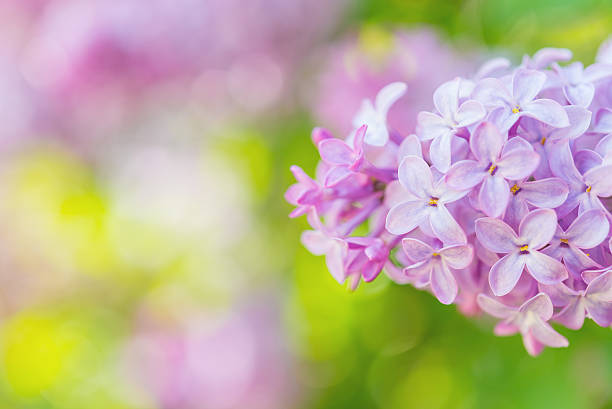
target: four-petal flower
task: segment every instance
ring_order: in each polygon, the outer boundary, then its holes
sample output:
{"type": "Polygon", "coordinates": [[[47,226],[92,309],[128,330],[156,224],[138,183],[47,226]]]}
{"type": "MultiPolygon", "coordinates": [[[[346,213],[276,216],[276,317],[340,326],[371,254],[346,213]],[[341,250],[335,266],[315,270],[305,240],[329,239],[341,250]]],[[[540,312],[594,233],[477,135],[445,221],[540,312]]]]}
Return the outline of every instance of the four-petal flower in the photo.
{"type": "Polygon", "coordinates": [[[477,238],[484,247],[493,252],[506,254],[492,266],[489,277],[489,283],[494,295],[501,296],[508,294],[516,285],[525,267],[534,279],[543,284],[553,284],[566,280],[568,273],[561,262],[539,251],[551,241],[554,235],[557,224],[557,218],[555,212],[549,209],[538,209],[527,214],[520,224],[517,235],[512,228],[505,223],[495,218],[483,218],[476,220],[475,230],[477,238]]]}
{"type": "Polygon", "coordinates": [[[476,123],[485,117],[486,112],[482,104],[474,100],[467,100],[459,105],[460,79],[456,79],[441,85],[434,93],[434,104],[439,114],[424,111],[419,113],[418,117],[417,134],[424,141],[431,140],[430,157],[433,164],[440,172],[446,172],[451,164],[451,144],[453,136],[461,129],[476,123]]]}
{"type": "Polygon", "coordinates": [[[545,285],[540,285],[540,289],[549,295],[554,306],[563,308],[552,318],[571,329],[580,329],[583,325],[586,314],[599,325],[603,327],[609,327],[612,323],[612,271],[608,271],[592,279],[584,290],[575,290],[570,288],[563,284],[559,284],[551,286],[545,285]]]}
{"type": "Polygon", "coordinates": [[[398,173],[399,180],[403,187],[414,197],[404,202],[397,204],[390,209],[386,221],[386,228],[390,233],[398,235],[407,233],[419,226],[425,224],[425,231],[432,231],[444,244],[462,244],[466,242],[465,233],[447,209],[446,204],[459,200],[466,195],[468,191],[459,191],[450,189],[442,179],[435,183],[430,168],[424,160],[416,156],[409,155],[404,158],[399,166],[398,173]]]}
{"type": "Polygon", "coordinates": [[[429,284],[432,291],[441,303],[445,304],[449,304],[453,302],[457,296],[458,290],[457,282],[450,269],[462,269],[467,267],[471,263],[473,256],[473,250],[471,246],[462,244],[447,246],[436,250],[428,244],[416,239],[408,238],[402,239],[402,244],[405,254],[415,263],[404,268],[404,272],[419,289],[429,284]]]}
{"type": "Polygon", "coordinates": [[[555,234],[548,247],[543,252],[559,260],[562,260],[568,271],[573,274],[575,278],[580,278],[580,274],[583,270],[601,266],[589,257],[583,250],[593,248],[605,240],[609,232],[609,222],[604,212],[599,210],[590,210],[583,213],[576,218],[565,231],[559,225],[555,234]]]}
{"type": "Polygon", "coordinates": [[[470,140],[470,147],[477,160],[466,160],[458,162],[449,170],[445,180],[450,187],[459,190],[469,189],[481,183],[478,197],[481,210],[490,217],[499,217],[504,213],[510,197],[510,187],[507,180],[520,180],[529,176],[538,166],[539,156],[531,148],[529,144],[514,137],[509,142],[505,133],[501,134],[494,125],[488,122],[483,122],[474,132],[470,140]]]}

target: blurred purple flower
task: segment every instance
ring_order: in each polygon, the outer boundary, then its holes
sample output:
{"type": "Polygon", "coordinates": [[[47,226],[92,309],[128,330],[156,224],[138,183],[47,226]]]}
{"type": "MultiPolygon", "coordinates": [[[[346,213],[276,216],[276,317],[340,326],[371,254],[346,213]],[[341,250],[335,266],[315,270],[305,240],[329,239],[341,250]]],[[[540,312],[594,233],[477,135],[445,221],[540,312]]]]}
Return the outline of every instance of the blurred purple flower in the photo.
{"type": "Polygon", "coordinates": [[[549,297],[545,293],[540,293],[526,301],[518,308],[510,307],[482,294],[478,298],[478,304],[487,313],[497,318],[504,319],[495,328],[496,335],[505,336],[520,332],[523,337],[523,341],[526,348],[530,355],[538,355],[542,350],[544,346],[557,347],[568,347],[568,342],[563,336],[558,333],[547,323],[551,318],[553,314],[553,306],[549,297]]]}
{"type": "Polygon", "coordinates": [[[598,276],[590,281],[585,290],[575,290],[568,287],[561,283],[556,285],[541,285],[541,290],[549,295],[554,306],[563,308],[552,318],[567,327],[576,330],[582,328],[586,314],[602,327],[609,327],[612,323],[612,270],[598,276]]]}
{"type": "Polygon", "coordinates": [[[433,292],[440,302],[444,304],[451,304],[455,299],[458,292],[458,288],[457,283],[451,269],[462,269],[468,267],[472,260],[473,256],[473,248],[469,245],[453,245],[444,247],[436,250],[428,244],[416,239],[406,238],[402,240],[402,247],[407,256],[415,263],[404,268],[404,272],[419,289],[429,284],[433,292]]]}

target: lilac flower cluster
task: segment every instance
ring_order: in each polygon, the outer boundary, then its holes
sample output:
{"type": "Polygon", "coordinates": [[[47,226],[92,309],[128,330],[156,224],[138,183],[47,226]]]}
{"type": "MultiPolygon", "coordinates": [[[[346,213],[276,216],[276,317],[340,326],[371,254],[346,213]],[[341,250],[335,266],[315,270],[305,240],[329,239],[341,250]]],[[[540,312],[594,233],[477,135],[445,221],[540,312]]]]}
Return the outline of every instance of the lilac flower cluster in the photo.
{"type": "Polygon", "coordinates": [[[314,180],[295,165],[291,169],[298,182],[287,190],[286,200],[296,206],[290,217],[305,215],[313,230],[303,232],[302,242],[313,254],[324,255],[333,278],[355,290],[360,281],[371,282],[383,271],[394,281],[430,291],[442,304],[455,304],[467,315],[483,312],[501,320],[494,329],[497,335],[521,334],[528,353],[538,355],[545,346],[565,347],[569,341],[550,326],[551,320],[572,329],[580,329],[586,317],[603,327],[612,326],[612,241],[610,234],[612,183],[612,42],[602,45],[595,63],[585,69],[580,62],[566,63],[572,58],[569,50],[548,48],[526,57],[517,68],[501,57],[488,62],[472,78],[457,78],[440,85],[433,94],[434,110],[419,113],[414,134],[404,136],[387,126],[388,109],[408,91],[404,83],[393,83],[381,89],[374,101],[364,100],[353,122],[355,129],[343,140],[318,127],[311,135],[321,157],[314,180]]]}

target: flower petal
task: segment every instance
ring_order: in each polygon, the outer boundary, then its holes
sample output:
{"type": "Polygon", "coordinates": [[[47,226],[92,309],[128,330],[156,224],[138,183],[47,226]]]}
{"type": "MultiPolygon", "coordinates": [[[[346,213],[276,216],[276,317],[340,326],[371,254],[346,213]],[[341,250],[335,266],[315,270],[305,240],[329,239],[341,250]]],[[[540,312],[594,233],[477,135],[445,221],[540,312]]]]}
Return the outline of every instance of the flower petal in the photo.
{"type": "Polygon", "coordinates": [[[487,174],[479,165],[478,162],[471,160],[464,160],[456,163],[450,168],[445,177],[445,181],[450,188],[458,190],[470,189],[480,183],[487,174]]]}
{"type": "Polygon", "coordinates": [[[499,171],[506,179],[513,180],[518,180],[526,178],[532,174],[537,169],[540,159],[539,155],[532,150],[521,150],[517,149],[501,157],[498,163],[499,171]]]}
{"type": "Polygon", "coordinates": [[[526,116],[534,118],[551,126],[558,128],[566,127],[570,125],[568,116],[564,109],[556,101],[549,99],[538,99],[527,104],[521,107],[523,114],[526,116]]]}
{"type": "Polygon", "coordinates": [[[555,208],[564,203],[568,195],[569,190],[566,183],[561,178],[547,178],[521,184],[521,191],[519,192],[526,201],[532,205],[541,208],[555,208]]]}
{"type": "Polygon", "coordinates": [[[483,122],[475,129],[471,138],[470,139],[470,147],[475,156],[481,161],[488,162],[495,162],[499,156],[503,146],[507,139],[507,135],[501,133],[493,123],[489,122],[483,122]]]}
{"type": "Polygon", "coordinates": [[[335,139],[326,139],[320,142],[318,146],[321,157],[324,161],[332,165],[350,165],[353,161],[355,159],[353,149],[343,141],[333,138],[335,139]]]}
{"type": "Polygon", "coordinates": [[[323,140],[328,139],[332,139],[334,138],[330,131],[324,128],[319,127],[315,127],[312,131],[311,134],[311,138],[315,146],[316,146],[323,140]]]}
{"type": "Polygon", "coordinates": [[[592,280],[589,284],[585,293],[586,308],[593,319],[598,325],[606,327],[612,325],[612,271],[608,271],[592,280]]]}
{"type": "Polygon", "coordinates": [[[479,201],[481,209],[487,216],[494,217],[498,217],[502,215],[507,207],[510,196],[509,186],[506,180],[500,175],[496,175],[494,176],[488,175],[481,186],[479,193],[479,201]]]}
{"type": "Polygon", "coordinates": [[[607,155],[612,154],[612,133],[611,133],[602,138],[597,144],[595,148],[595,150],[601,157],[605,158],[607,155]]]}
{"type": "Polygon", "coordinates": [[[435,107],[442,116],[443,118],[452,119],[458,108],[459,89],[460,79],[456,77],[456,79],[441,84],[434,92],[433,98],[435,107]]]}
{"type": "Polygon", "coordinates": [[[386,118],[389,108],[399,99],[406,93],[407,87],[406,83],[400,82],[394,82],[383,87],[377,94],[375,102],[376,110],[382,118],[386,118]]]}
{"type": "Polygon", "coordinates": [[[512,82],[513,97],[521,108],[524,104],[531,102],[538,94],[546,81],[546,75],[542,72],[523,68],[515,71],[512,82]]]}
{"type": "Polygon", "coordinates": [[[607,134],[612,132],[612,109],[608,108],[600,108],[597,112],[595,119],[595,125],[593,129],[594,132],[602,133],[607,134]]]}
{"type": "Polygon", "coordinates": [[[399,235],[407,233],[413,230],[426,219],[428,210],[429,210],[427,204],[421,201],[408,201],[397,205],[390,209],[386,219],[386,229],[392,234],[399,235]]]}
{"type": "Polygon", "coordinates": [[[423,288],[429,283],[433,265],[432,261],[429,259],[427,259],[406,267],[403,270],[403,272],[410,281],[418,288],[423,288]]]}
{"type": "Polygon", "coordinates": [[[593,84],[587,83],[574,84],[576,85],[569,84],[563,87],[563,91],[565,96],[570,103],[577,106],[584,107],[588,107],[591,103],[593,99],[595,92],[595,88],[593,84]]]}
{"type": "Polygon", "coordinates": [[[574,153],[574,160],[576,167],[580,173],[585,174],[585,173],[602,165],[602,159],[600,155],[593,151],[588,149],[581,149],[574,153]]]}
{"type": "Polygon", "coordinates": [[[538,284],[541,291],[548,295],[554,307],[563,307],[567,305],[580,295],[580,293],[568,287],[564,283],[560,283],[552,285],[538,284]]]}
{"type": "Polygon", "coordinates": [[[572,56],[572,52],[567,49],[546,47],[539,50],[535,53],[531,59],[531,64],[530,64],[533,68],[540,69],[548,67],[551,63],[562,61],[567,61],[571,60],[572,56]]]}
{"type": "Polygon", "coordinates": [[[550,163],[549,163],[552,173],[556,176],[561,178],[568,183],[571,189],[577,189],[582,187],[582,177],[575,165],[572,153],[568,142],[555,144],[555,147],[549,156],[550,163]]]}
{"type": "Polygon", "coordinates": [[[530,331],[526,331],[528,332],[523,333],[523,343],[525,348],[529,355],[533,356],[537,356],[541,353],[545,346],[533,336],[530,331]]]}
{"type": "Polygon", "coordinates": [[[605,166],[601,165],[603,166],[598,166],[590,170],[584,174],[584,182],[593,189],[598,196],[605,197],[612,196],[612,165],[605,166]]]}
{"type": "Polygon", "coordinates": [[[473,249],[471,245],[453,245],[441,249],[439,252],[443,259],[450,267],[456,269],[460,269],[467,268],[471,262],[473,258],[473,249]]]}
{"type": "Polygon", "coordinates": [[[485,78],[478,82],[472,93],[472,97],[482,103],[485,107],[490,108],[504,106],[508,106],[512,99],[512,97],[503,83],[499,79],[493,78],[485,78]]]}
{"type": "Polygon", "coordinates": [[[430,285],[434,294],[441,303],[447,305],[452,303],[456,298],[458,291],[457,282],[445,263],[439,261],[433,263],[433,269],[431,275],[430,285]]]}
{"type": "MultiPolygon", "coordinates": [[[[516,150],[521,151],[534,151],[532,144],[522,137],[517,136],[509,139],[503,146],[501,156],[504,156],[516,150]]],[[[536,121],[529,118],[524,118],[527,120],[536,121]]]]}
{"type": "Polygon", "coordinates": [[[521,256],[518,252],[513,252],[503,257],[494,264],[491,268],[489,276],[489,284],[493,293],[497,296],[502,296],[508,294],[516,285],[522,274],[525,264],[525,258],[521,256]]]}
{"type": "Polygon", "coordinates": [[[482,245],[489,250],[496,253],[510,253],[516,249],[517,236],[513,229],[503,222],[494,218],[487,217],[478,219],[475,222],[475,230],[477,238],[482,245]]]}
{"type": "Polygon", "coordinates": [[[341,284],[346,280],[345,262],[348,250],[348,245],[343,239],[334,238],[330,247],[326,255],[326,264],[333,277],[341,284]]]}
{"type": "Polygon", "coordinates": [[[301,237],[301,241],[304,246],[314,255],[318,255],[319,256],[324,254],[328,251],[331,246],[331,238],[327,235],[320,231],[316,230],[307,230],[302,233],[301,237]]]}
{"type": "Polygon", "coordinates": [[[521,222],[519,226],[519,236],[521,240],[525,240],[531,250],[538,250],[550,242],[554,235],[557,227],[557,217],[555,212],[550,209],[538,209],[529,213],[521,222]]]}
{"type": "Polygon", "coordinates": [[[584,322],[585,316],[585,304],[581,297],[576,297],[567,305],[556,315],[554,319],[568,328],[576,330],[582,328],[584,322]]]}
{"type": "Polygon", "coordinates": [[[475,123],[481,120],[485,117],[486,113],[485,109],[481,103],[475,100],[467,100],[460,105],[456,113],[455,118],[458,127],[466,127],[475,123]]]}
{"type": "Polygon", "coordinates": [[[540,283],[549,285],[561,282],[568,277],[568,273],[564,265],[557,260],[545,254],[535,251],[525,256],[525,262],[527,269],[534,279],[540,283]]]}
{"type": "Polygon", "coordinates": [[[477,302],[480,308],[488,314],[494,317],[502,319],[506,319],[511,317],[516,314],[516,309],[503,304],[496,300],[483,294],[479,294],[477,297],[477,302]]]}
{"type": "Polygon", "coordinates": [[[568,127],[555,129],[550,133],[549,138],[558,140],[563,139],[574,139],[585,133],[590,126],[592,114],[589,110],[579,106],[570,105],[563,107],[568,117],[570,124],[568,127]]]}
{"type": "Polygon", "coordinates": [[[504,221],[513,228],[518,230],[518,227],[521,221],[529,212],[529,208],[526,201],[520,196],[516,195],[511,195],[509,200],[508,205],[504,214],[504,221]]]}
{"type": "Polygon", "coordinates": [[[544,293],[538,293],[538,294],[526,301],[519,307],[519,311],[523,313],[532,312],[545,321],[549,320],[552,316],[553,312],[553,306],[551,301],[549,297],[544,293]]]}
{"type": "MultiPolygon", "coordinates": [[[[568,271],[576,278],[580,277],[581,272],[587,269],[599,268],[602,267],[589,257],[580,249],[570,242],[568,248],[562,248],[558,247],[557,250],[560,250],[561,256],[562,254],[563,263],[568,271]]],[[[554,254],[550,254],[545,252],[555,258],[560,259],[554,254]]]]}
{"type": "Polygon", "coordinates": [[[436,184],[433,191],[440,200],[439,201],[440,203],[447,204],[454,202],[461,199],[467,195],[471,191],[467,190],[458,190],[448,187],[443,177],[436,184]]]}
{"type": "Polygon", "coordinates": [[[591,83],[595,83],[602,80],[609,79],[612,75],[612,65],[599,63],[595,63],[587,67],[584,71],[584,79],[591,83]]]}
{"type": "Polygon", "coordinates": [[[451,129],[448,124],[443,118],[436,114],[425,111],[421,111],[417,116],[417,123],[416,132],[420,139],[425,141],[434,139],[443,135],[451,132],[451,129]]]}
{"type": "Polygon", "coordinates": [[[508,336],[516,334],[519,330],[519,329],[516,325],[509,323],[505,321],[500,321],[494,328],[494,334],[497,336],[508,336]]]}
{"type": "Polygon", "coordinates": [[[390,208],[400,203],[408,201],[415,201],[420,199],[406,190],[397,179],[387,184],[384,195],[384,205],[390,208]]]}
{"type": "Polygon", "coordinates": [[[416,263],[426,259],[430,259],[435,250],[429,245],[425,243],[420,240],[412,238],[404,238],[402,241],[402,247],[405,253],[409,259],[416,263]]]}
{"type": "Polygon", "coordinates": [[[566,231],[566,238],[574,245],[580,248],[586,249],[595,247],[605,240],[609,232],[609,223],[605,213],[603,211],[595,210],[590,210],[583,213],[575,219],[566,231]]]}
{"type": "Polygon", "coordinates": [[[587,297],[597,295],[600,297],[606,298],[612,301],[612,270],[610,270],[594,278],[589,284],[586,289],[585,293],[587,297]]]}
{"type": "Polygon", "coordinates": [[[547,323],[537,317],[532,325],[531,325],[529,330],[533,337],[543,344],[547,346],[554,347],[566,347],[570,344],[567,339],[557,332],[547,323]]]}
{"type": "Polygon", "coordinates": [[[412,155],[413,156],[422,157],[422,148],[421,143],[417,136],[413,134],[406,137],[402,142],[398,150],[398,158],[400,162],[406,156],[412,155]]]}
{"type": "Polygon", "coordinates": [[[441,172],[447,172],[450,167],[451,163],[451,143],[453,136],[450,132],[446,134],[443,134],[435,138],[432,142],[430,146],[430,159],[433,165],[441,172]]]}
{"type": "Polygon", "coordinates": [[[433,179],[431,171],[429,167],[425,161],[419,157],[415,156],[406,156],[399,165],[398,172],[398,178],[400,182],[409,192],[418,197],[423,198],[427,198],[430,193],[433,189],[433,179]]]}
{"type": "Polygon", "coordinates": [[[430,208],[432,209],[429,214],[429,219],[432,230],[437,237],[446,245],[455,244],[463,244],[467,241],[465,233],[449,212],[444,205],[440,204],[438,206],[430,208]]]}
{"type": "Polygon", "coordinates": [[[601,300],[587,299],[585,300],[586,308],[590,317],[599,325],[603,327],[609,327],[612,323],[612,300],[608,299],[607,301],[601,300]]]}

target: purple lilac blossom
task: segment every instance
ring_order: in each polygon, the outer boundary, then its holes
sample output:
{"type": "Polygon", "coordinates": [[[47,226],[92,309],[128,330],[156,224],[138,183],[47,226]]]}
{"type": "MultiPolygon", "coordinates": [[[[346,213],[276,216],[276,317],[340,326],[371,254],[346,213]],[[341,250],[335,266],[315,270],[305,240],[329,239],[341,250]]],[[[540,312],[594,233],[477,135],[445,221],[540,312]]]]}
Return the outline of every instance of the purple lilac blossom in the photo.
{"type": "Polygon", "coordinates": [[[322,159],[313,180],[297,167],[292,168],[298,182],[288,190],[287,201],[297,206],[291,217],[306,214],[314,231],[304,233],[303,242],[314,254],[324,254],[333,277],[353,289],[378,277],[381,272],[398,284],[409,284],[432,293],[442,304],[454,304],[466,315],[486,314],[501,320],[494,332],[498,335],[521,334],[528,354],[537,355],[546,347],[566,347],[569,342],[549,325],[553,323],[579,330],[587,317],[604,327],[612,325],[612,238],[610,233],[612,184],[612,63],[610,40],[600,48],[596,63],[585,68],[580,62],[571,62],[570,50],[547,48],[524,58],[521,65],[514,68],[503,58],[493,59],[471,77],[448,79],[433,92],[434,111],[424,111],[416,115],[416,124],[403,135],[390,125],[387,117],[393,104],[411,94],[411,87],[393,83],[356,111],[344,138],[337,138],[318,127],[312,137],[322,159]]]}

